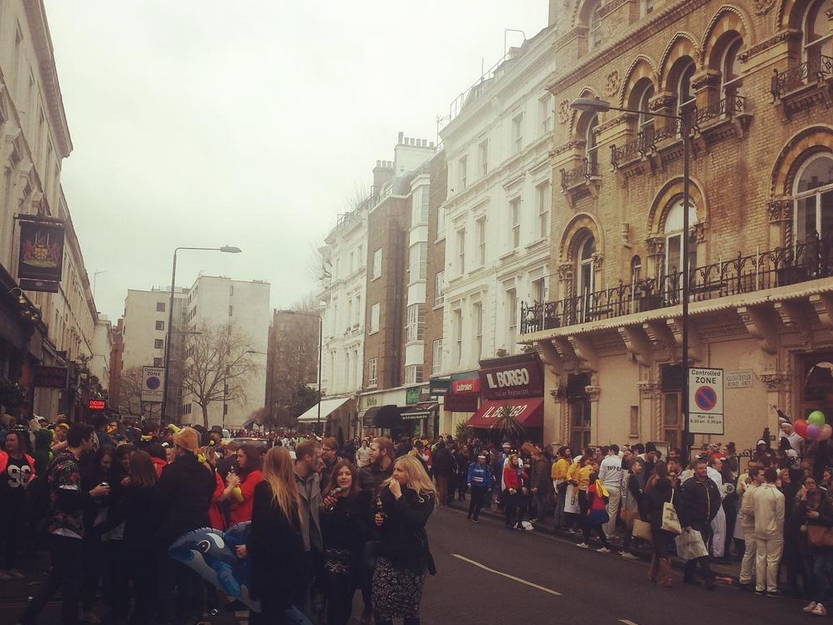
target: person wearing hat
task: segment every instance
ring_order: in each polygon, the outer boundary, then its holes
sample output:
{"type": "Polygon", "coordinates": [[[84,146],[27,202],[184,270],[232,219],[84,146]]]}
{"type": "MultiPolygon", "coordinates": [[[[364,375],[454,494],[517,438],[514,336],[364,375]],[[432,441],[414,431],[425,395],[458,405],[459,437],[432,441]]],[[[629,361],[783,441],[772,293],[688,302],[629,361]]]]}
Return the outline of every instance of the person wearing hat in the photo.
{"type": "Polygon", "coordinates": [[[785,415],[781,414],[779,417],[779,434],[780,438],[789,441],[790,449],[794,450],[798,457],[803,457],[805,442],[803,438],[795,431],[792,423],[785,415]]]}
{"type": "Polygon", "coordinates": [[[470,504],[467,518],[475,523],[479,523],[479,514],[483,506],[484,501],[489,491],[492,480],[491,470],[487,463],[485,454],[481,453],[477,457],[476,461],[469,464],[467,472],[467,485],[471,491],[470,504]]]}
{"type": "Polygon", "coordinates": [[[167,550],[172,543],[187,532],[210,525],[208,513],[216,483],[210,468],[199,462],[197,455],[199,451],[199,435],[193,428],[185,427],[176,432],[173,436],[175,455],[174,461],[163,468],[157,489],[163,520],[158,534],[159,544],[158,560],[160,581],[159,586],[162,593],[159,618],[161,622],[171,621],[174,601],[176,622],[185,622],[192,614],[195,598],[202,584],[200,578],[188,567],[167,557],[167,550]],[[178,590],[174,599],[175,586],[178,590]]]}

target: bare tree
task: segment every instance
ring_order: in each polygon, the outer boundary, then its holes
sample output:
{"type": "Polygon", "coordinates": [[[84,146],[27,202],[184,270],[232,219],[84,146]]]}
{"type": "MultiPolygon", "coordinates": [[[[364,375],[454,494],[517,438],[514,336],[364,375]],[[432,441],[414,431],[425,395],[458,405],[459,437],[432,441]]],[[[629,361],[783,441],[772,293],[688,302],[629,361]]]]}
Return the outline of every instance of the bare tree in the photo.
{"type": "Polygon", "coordinates": [[[221,402],[246,401],[245,379],[259,367],[251,358],[252,348],[248,338],[233,323],[216,326],[204,324],[197,327],[195,333],[189,336],[186,349],[186,364],[183,377],[183,392],[193,396],[193,401],[200,406],[203,418],[203,426],[208,428],[208,408],[212,403],[221,402]]]}
{"type": "Polygon", "coordinates": [[[140,415],[144,418],[149,409],[151,419],[158,419],[161,413],[161,403],[146,403],[142,401],[143,373],[141,367],[135,367],[122,370],[120,380],[120,389],[118,409],[123,415],[140,415]]]}

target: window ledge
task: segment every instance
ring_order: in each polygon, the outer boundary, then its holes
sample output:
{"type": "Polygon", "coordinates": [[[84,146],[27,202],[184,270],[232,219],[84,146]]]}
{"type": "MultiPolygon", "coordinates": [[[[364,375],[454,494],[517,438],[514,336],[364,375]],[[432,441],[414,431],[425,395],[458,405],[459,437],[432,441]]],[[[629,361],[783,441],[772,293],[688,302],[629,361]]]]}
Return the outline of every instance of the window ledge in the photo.
{"type": "Polygon", "coordinates": [[[438,236],[434,243],[436,245],[442,242],[446,239],[446,236],[444,232],[443,234],[439,235],[438,236]]]}
{"type": "Polygon", "coordinates": [[[517,248],[516,248],[500,256],[498,260],[503,261],[512,257],[516,255],[517,253],[517,248]]]}
{"type": "Polygon", "coordinates": [[[527,250],[529,250],[542,245],[543,244],[547,241],[546,237],[542,237],[530,243],[525,246],[527,250]]]}
{"type": "Polygon", "coordinates": [[[442,304],[435,304],[432,308],[433,312],[434,311],[442,310],[444,307],[444,303],[440,303],[442,304]]]}

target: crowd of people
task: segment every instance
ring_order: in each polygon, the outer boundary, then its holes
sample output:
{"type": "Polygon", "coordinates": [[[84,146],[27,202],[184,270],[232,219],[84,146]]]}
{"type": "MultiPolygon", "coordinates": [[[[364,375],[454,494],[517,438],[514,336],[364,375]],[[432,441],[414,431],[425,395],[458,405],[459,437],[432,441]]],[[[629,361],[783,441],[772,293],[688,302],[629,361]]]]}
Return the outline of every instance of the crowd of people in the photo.
{"type": "Polygon", "coordinates": [[[229,598],[168,552],[178,538],[200,528],[226,529],[250,521],[248,539],[234,550],[237,558],[250,563],[249,599],[259,602],[249,622],[345,625],[351,617],[356,590],[363,600],[362,622],[385,625],[398,618],[411,625],[419,624],[419,606],[426,576],[435,572],[425,526],[437,503],[437,492],[423,461],[409,454],[397,456],[393,443],[386,437],[339,445],[336,439],[276,433],[264,443],[230,441],[220,427],[202,433],[194,429],[146,425],[131,433],[121,423],[98,418],[93,424],[72,423],[60,418],[51,424],[36,421],[0,429],[0,580],[24,579],[17,547],[33,543],[48,547],[51,559],[48,576],[18,620],[21,625],[33,625],[51,598],[60,590],[62,623],[192,623],[221,610],[245,610],[245,603],[229,598]]]}

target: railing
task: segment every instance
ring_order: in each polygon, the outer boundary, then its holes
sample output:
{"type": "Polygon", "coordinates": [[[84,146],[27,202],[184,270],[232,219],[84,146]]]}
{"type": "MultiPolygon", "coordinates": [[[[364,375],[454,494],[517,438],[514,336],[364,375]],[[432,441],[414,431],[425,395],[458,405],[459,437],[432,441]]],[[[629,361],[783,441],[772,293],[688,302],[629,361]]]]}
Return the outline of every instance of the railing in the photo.
{"type": "Polygon", "coordinates": [[[566,191],[581,184],[585,184],[595,177],[599,176],[599,163],[595,160],[590,160],[585,158],[581,164],[571,170],[561,169],[561,185],[563,190],[566,191]]]}
{"type": "Polygon", "coordinates": [[[820,81],[833,76],[833,57],[822,54],[812,58],[781,73],[776,69],[771,80],[771,93],[774,99],[780,99],[787,93],[807,84],[813,79],[820,81]]]}
{"type": "Polygon", "coordinates": [[[453,100],[449,107],[449,115],[446,121],[450,123],[457,117],[465,106],[480,98],[489,88],[494,82],[502,77],[507,68],[506,63],[512,60],[516,54],[516,50],[510,50],[498,61],[490,68],[482,73],[479,79],[466,89],[453,100]]]}
{"type": "Polygon", "coordinates": [[[718,102],[696,111],[696,125],[701,125],[710,120],[717,118],[722,118],[737,115],[743,113],[745,109],[745,97],[736,94],[722,99],[718,102]]]}
{"type": "MultiPolygon", "coordinates": [[[[795,245],[744,256],[739,252],[736,257],[692,269],[690,273],[689,302],[710,300],[728,296],[759,291],[833,276],[833,238],[814,239],[795,245]]],[[[521,305],[521,332],[525,334],[553,328],[565,327],[602,319],[608,319],[650,310],[675,306],[682,302],[682,273],[674,268],[671,272],[652,278],[640,279],[634,284],[625,284],[621,281],[614,287],[553,302],[535,302],[521,305]]]]}

